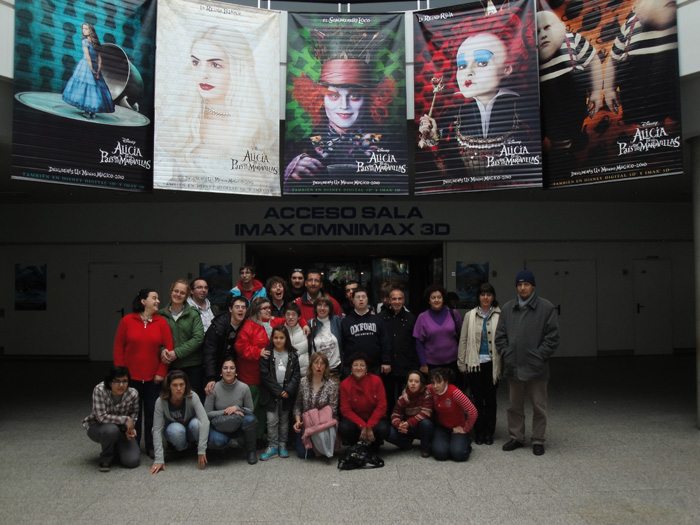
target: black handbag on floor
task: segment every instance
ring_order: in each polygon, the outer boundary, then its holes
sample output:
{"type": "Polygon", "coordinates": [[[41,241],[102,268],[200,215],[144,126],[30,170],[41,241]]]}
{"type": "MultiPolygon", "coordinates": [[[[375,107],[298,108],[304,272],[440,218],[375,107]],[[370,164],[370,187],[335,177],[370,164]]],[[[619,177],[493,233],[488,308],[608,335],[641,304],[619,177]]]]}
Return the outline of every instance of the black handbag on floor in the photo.
{"type": "Polygon", "coordinates": [[[384,461],[373,452],[368,442],[360,441],[347,449],[340,457],[338,461],[338,469],[343,470],[351,470],[361,468],[379,468],[384,466],[384,461]]]}

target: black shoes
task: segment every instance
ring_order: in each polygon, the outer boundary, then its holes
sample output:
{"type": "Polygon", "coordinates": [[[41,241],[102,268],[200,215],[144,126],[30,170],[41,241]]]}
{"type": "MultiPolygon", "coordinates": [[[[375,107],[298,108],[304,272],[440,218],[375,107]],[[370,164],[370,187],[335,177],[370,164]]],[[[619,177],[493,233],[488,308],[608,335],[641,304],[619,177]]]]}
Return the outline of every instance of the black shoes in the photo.
{"type": "Polygon", "coordinates": [[[492,445],[493,443],[493,436],[491,435],[486,435],[483,440],[483,443],[486,445],[492,445]]]}
{"type": "Polygon", "coordinates": [[[506,443],[502,446],[502,450],[505,451],[511,451],[515,450],[524,446],[524,443],[518,441],[513,439],[512,439],[506,443]]]}
{"type": "Polygon", "coordinates": [[[534,455],[539,456],[543,455],[545,452],[544,445],[542,444],[534,444],[532,449],[534,455]]]}
{"type": "Polygon", "coordinates": [[[111,468],[111,464],[108,462],[100,462],[99,465],[99,471],[102,472],[109,472],[111,468]]]}
{"type": "Polygon", "coordinates": [[[258,461],[258,459],[256,451],[249,451],[247,454],[247,460],[250,465],[256,464],[258,461]]]}

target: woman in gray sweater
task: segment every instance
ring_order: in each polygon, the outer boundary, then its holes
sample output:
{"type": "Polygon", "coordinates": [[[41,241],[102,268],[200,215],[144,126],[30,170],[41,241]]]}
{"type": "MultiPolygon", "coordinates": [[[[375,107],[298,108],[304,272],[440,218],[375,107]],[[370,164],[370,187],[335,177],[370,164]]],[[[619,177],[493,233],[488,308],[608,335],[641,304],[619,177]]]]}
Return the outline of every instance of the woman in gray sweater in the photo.
{"type": "Polygon", "coordinates": [[[183,371],[175,370],[169,373],[164,381],[160,396],[155,405],[153,431],[155,459],[150,472],[154,474],[165,469],[163,446],[163,435],[165,426],[165,437],[175,448],[179,452],[186,450],[190,443],[197,443],[198,453],[198,466],[202,469],[207,465],[206,450],[210,424],[205,410],[197,394],[192,391],[189,377],[183,371]]]}
{"type": "Polygon", "coordinates": [[[236,365],[232,357],[226,356],[222,365],[222,379],[216,383],[212,392],[206,399],[204,407],[211,423],[211,427],[209,431],[209,445],[214,448],[224,448],[230,440],[243,435],[248,463],[253,464],[257,463],[256,446],[256,436],[258,421],[253,413],[254,407],[250,388],[244,383],[236,379],[236,365]]]}

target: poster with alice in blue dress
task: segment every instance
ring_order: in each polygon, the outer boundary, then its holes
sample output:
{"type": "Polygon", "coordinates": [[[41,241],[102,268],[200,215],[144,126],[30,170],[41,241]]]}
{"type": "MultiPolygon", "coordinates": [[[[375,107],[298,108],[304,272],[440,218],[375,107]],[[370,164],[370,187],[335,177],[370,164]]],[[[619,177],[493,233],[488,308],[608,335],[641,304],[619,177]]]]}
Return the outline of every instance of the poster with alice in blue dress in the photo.
{"type": "Polygon", "coordinates": [[[15,5],[15,23],[12,179],[142,192],[152,190],[153,138],[153,94],[155,38],[155,0],[115,0],[111,2],[92,0],[57,0],[49,1],[16,0],[15,5]]]}

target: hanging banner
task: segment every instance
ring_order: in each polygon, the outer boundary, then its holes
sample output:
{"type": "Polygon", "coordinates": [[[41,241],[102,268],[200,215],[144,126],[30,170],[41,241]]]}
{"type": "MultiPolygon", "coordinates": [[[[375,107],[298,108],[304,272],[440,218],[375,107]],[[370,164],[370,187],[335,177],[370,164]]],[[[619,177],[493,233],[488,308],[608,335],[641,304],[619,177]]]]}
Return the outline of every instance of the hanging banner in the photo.
{"type": "Polygon", "coordinates": [[[157,86],[156,95],[154,187],[159,189],[280,196],[279,141],[280,58],[279,12],[246,7],[212,0],[159,0],[156,63],[157,86]]]}
{"type": "Polygon", "coordinates": [[[542,185],[542,166],[537,79],[537,52],[534,5],[527,0],[493,3],[489,0],[446,8],[414,12],[414,47],[415,71],[414,78],[416,134],[415,141],[415,193],[420,194],[504,189],[520,187],[538,187],[542,185]]]}
{"type": "Polygon", "coordinates": [[[408,177],[406,143],[405,45],[403,14],[380,15],[372,14],[312,15],[290,14],[288,28],[287,90],[284,175],[284,194],[311,193],[408,194],[408,177]]]}
{"type": "Polygon", "coordinates": [[[150,191],[152,186],[153,137],[153,64],[155,21],[155,1],[115,0],[110,2],[55,0],[49,1],[15,0],[15,31],[12,178],[17,179],[132,191],[150,191]]]}
{"type": "Polygon", "coordinates": [[[563,5],[560,1],[541,2],[538,13],[541,104],[544,145],[545,186],[553,188],[682,173],[682,163],[676,3],[656,0],[620,0],[615,2],[596,0],[563,5]]]}

